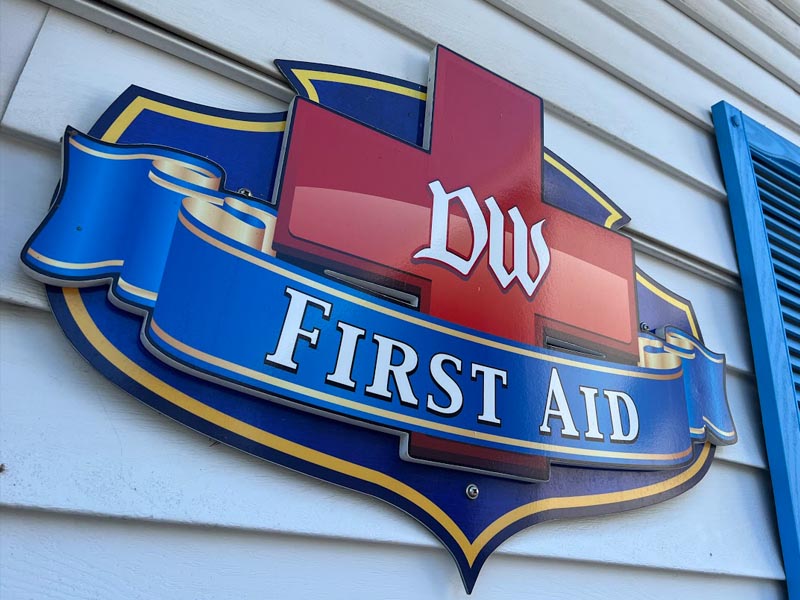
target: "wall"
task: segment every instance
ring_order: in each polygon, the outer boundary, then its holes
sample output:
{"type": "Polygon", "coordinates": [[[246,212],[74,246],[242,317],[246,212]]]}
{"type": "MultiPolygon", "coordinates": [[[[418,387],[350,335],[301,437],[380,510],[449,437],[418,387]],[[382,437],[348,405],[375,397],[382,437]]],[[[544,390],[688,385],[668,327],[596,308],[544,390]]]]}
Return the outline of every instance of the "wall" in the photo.
{"type": "Polygon", "coordinates": [[[789,2],[758,0],[640,2],[636,0],[490,0],[417,0],[349,0],[344,4],[307,0],[285,3],[115,0],[110,7],[85,0],[0,0],[0,204],[0,460],[6,467],[0,475],[0,598],[108,598],[463,597],[463,588],[451,557],[421,525],[386,504],[242,455],[157,414],[105,381],[71,349],[50,314],[42,287],[20,272],[17,254],[46,211],[60,171],[58,141],[67,123],[83,130],[131,83],[196,102],[249,111],[281,111],[291,95],[271,62],[279,57],[352,66],[424,82],[433,43],[442,43],[542,96],[546,102],[545,144],[584,173],[631,216],[637,263],[662,283],[693,301],[708,347],[727,354],[727,391],[741,441],[719,451],[708,475],[694,489],[671,501],[625,514],[546,523],[521,532],[502,545],[484,567],[472,597],[632,597],[781,598],[785,587],[736,261],[708,108],[723,98],[797,143],[800,135],[800,18],[789,2]]]}

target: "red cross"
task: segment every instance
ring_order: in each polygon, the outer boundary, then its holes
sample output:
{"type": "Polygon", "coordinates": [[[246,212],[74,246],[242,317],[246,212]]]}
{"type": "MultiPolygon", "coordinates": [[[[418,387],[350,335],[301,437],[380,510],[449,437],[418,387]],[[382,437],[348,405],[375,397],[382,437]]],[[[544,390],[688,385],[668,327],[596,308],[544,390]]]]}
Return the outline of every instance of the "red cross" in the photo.
{"type": "MultiPolygon", "coordinates": [[[[421,311],[454,323],[516,341],[542,346],[549,335],[630,363],[638,354],[633,254],[630,239],[542,202],[543,136],[542,99],[444,48],[437,46],[428,150],[409,144],[304,99],[295,99],[285,157],[275,241],[277,251],[338,271],[419,295],[421,311]],[[512,224],[507,212],[516,205],[529,227],[544,218],[543,235],[551,253],[550,268],[531,299],[516,280],[504,290],[490,269],[486,250],[466,277],[440,263],[413,258],[415,253],[430,244],[432,197],[429,183],[439,181],[448,193],[469,185],[480,205],[488,225],[490,216],[484,200],[493,196],[505,216],[506,265],[510,268],[512,224]]],[[[474,238],[467,217],[457,201],[450,208],[448,249],[468,258],[474,238]]],[[[535,280],[539,266],[533,250],[529,249],[530,276],[535,280]]]]}

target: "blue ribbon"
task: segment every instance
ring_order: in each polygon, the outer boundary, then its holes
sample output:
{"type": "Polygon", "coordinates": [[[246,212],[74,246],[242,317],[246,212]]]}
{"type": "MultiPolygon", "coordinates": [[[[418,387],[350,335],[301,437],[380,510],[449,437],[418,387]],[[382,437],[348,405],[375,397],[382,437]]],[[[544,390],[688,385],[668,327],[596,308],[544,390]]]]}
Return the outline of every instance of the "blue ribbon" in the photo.
{"type": "Polygon", "coordinates": [[[401,433],[416,432],[483,447],[539,455],[561,463],[644,469],[677,468],[692,461],[692,444],[710,440],[719,444],[734,443],[736,436],[724,389],[724,357],[707,350],[697,338],[673,328],[641,338],[642,366],[636,367],[594,360],[517,343],[462,328],[357,291],[276,258],[270,249],[275,210],[258,201],[225,191],[223,170],[205,159],[156,146],[124,146],[101,142],[70,129],[64,137],[65,169],[56,203],[23,252],[23,262],[39,279],[71,288],[110,282],[110,297],[119,306],[145,315],[142,340],[155,355],[178,368],[273,400],[401,433]],[[332,385],[331,378],[341,354],[348,354],[344,329],[360,330],[347,377],[354,385],[332,385]],[[375,376],[389,346],[388,364],[415,363],[405,393],[397,376],[375,376]],[[282,335],[290,353],[278,358],[282,335]],[[302,318],[291,325],[292,310],[299,311],[302,318]],[[384,378],[388,395],[379,393],[384,378]]]}

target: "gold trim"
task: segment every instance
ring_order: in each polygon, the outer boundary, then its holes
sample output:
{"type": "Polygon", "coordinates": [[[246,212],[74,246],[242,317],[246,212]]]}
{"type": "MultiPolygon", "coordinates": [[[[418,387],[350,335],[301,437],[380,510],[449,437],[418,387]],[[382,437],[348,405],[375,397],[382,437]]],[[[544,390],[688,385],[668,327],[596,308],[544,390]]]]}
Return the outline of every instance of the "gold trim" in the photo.
{"type": "Polygon", "coordinates": [[[712,423],[708,418],[704,416],[703,419],[706,425],[702,427],[698,428],[690,427],[690,433],[695,434],[707,434],[707,428],[710,427],[716,433],[722,437],[732,437],[736,435],[736,431],[725,431],[721,429],[717,426],[712,423]]]}
{"type": "MultiPolygon", "coordinates": [[[[428,498],[410,486],[385,474],[309,448],[259,429],[214,409],[183,393],[157,378],[123,354],[99,330],[86,309],[79,288],[62,288],[67,308],[88,342],[114,366],[133,380],[177,406],[215,425],[275,450],[382,487],[395,493],[416,505],[444,528],[463,552],[468,564],[472,565],[480,552],[499,532],[516,521],[545,511],[571,507],[576,508],[634,500],[666,492],[687,482],[699,472],[710,456],[710,443],[706,442],[702,451],[693,465],[678,475],[660,483],[615,493],[550,499],[529,503],[499,518],[490,525],[472,542],[446,513],[428,498]]],[[[116,141],[135,117],[120,115],[103,137],[104,141],[116,141]]],[[[186,111],[187,116],[177,117],[200,123],[205,115],[186,111]]]]}
{"type": "Polygon", "coordinates": [[[668,295],[665,291],[662,290],[651,282],[641,273],[637,271],[636,276],[636,280],[662,299],[683,311],[687,316],[694,337],[699,339],[699,333],[690,307],[684,302],[668,295]]]}
{"type": "Polygon", "coordinates": [[[481,548],[485,545],[506,527],[521,519],[531,515],[550,510],[612,504],[658,494],[674,488],[689,480],[701,469],[710,453],[710,443],[706,441],[700,455],[693,465],[685,471],[670,479],[651,485],[624,491],[582,496],[543,499],[532,502],[507,513],[488,526],[475,540],[472,545],[481,548]]]}
{"type": "Polygon", "coordinates": [[[156,301],[159,294],[134,285],[126,281],[120,276],[117,279],[117,283],[119,287],[128,292],[151,301],[156,301]]]}
{"type": "Polygon", "coordinates": [[[277,256],[273,246],[273,242],[277,218],[272,214],[266,211],[252,206],[234,197],[228,197],[225,201],[226,205],[238,211],[249,215],[259,220],[264,226],[260,247],[254,248],[273,257],[277,256]]]}
{"type": "Polygon", "coordinates": [[[246,121],[214,116],[196,112],[191,110],[172,106],[149,98],[138,96],[118,116],[101,138],[104,142],[116,142],[139,114],[145,110],[150,110],[157,113],[192,122],[227,129],[256,132],[274,132],[285,131],[285,121],[269,122],[246,121]]]}
{"type": "Polygon", "coordinates": [[[183,208],[195,218],[217,232],[256,250],[272,256],[277,255],[272,247],[276,218],[268,212],[258,209],[231,197],[226,197],[224,204],[257,219],[264,227],[256,227],[231,214],[220,207],[209,203],[195,196],[185,197],[182,203],[183,208]]]}
{"type": "Polygon", "coordinates": [[[29,248],[26,252],[35,259],[46,264],[60,268],[71,269],[89,269],[105,267],[122,266],[125,262],[120,259],[113,259],[109,260],[85,263],[77,263],[62,261],[48,257],[33,249],[29,248]]]}
{"type": "MultiPolygon", "coordinates": [[[[199,176],[204,176],[203,182],[207,178],[218,181],[220,180],[214,173],[200,166],[175,159],[167,159],[162,155],[146,153],[124,154],[119,154],[106,152],[88,147],[77,140],[74,136],[70,136],[69,140],[69,144],[86,154],[108,160],[151,160],[161,170],[169,174],[178,173],[183,173],[183,170],[190,171],[192,179],[199,179],[199,176]]],[[[203,187],[209,187],[207,184],[203,187]]]]}
{"type": "MultiPolygon", "coordinates": [[[[639,365],[646,368],[666,370],[676,368],[682,365],[681,356],[666,349],[663,341],[639,336],[639,365]],[[647,348],[655,348],[659,352],[647,352],[647,348]]],[[[693,355],[688,357],[684,356],[683,358],[693,358],[693,355]]]]}
{"type": "Polygon", "coordinates": [[[615,207],[610,204],[599,194],[555,157],[544,151],[544,160],[553,166],[582,189],[609,212],[609,214],[604,223],[604,227],[609,229],[618,221],[622,219],[622,215],[615,207]]]}
{"type": "Polygon", "coordinates": [[[666,492],[690,480],[705,464],[710,452],[710,443],[706,442],[697,460],[683,472],[662,482],[624,491],[581,496],[550,498],[529,503],[504,515],[493,522],[471,542],[453,520],[434,502],[410,486],[388,475],[307,447],[267,432],[210,407],[187,395],[159,379],[135,363],[111,343],[101,332],[87,311],[79,289],[63,288],[64,299],[71,314],[82,333],[97,351],[116,368],[138,383],[180,408],[226,430],[278,451],[370,483],[376,484],[409,500],[443,526],[463,552],[468,563],[472,565],[480,552],[498,533],[518,520],[549,510],[585,507],[629,501],[666,492]]]}
{"type": "Polygon", "coordinates": [[[732,437],[737,434],[735,430],[731,431],[725,431],[720,428],[713,423],[706,417],[704,415],[703,420],[707,426],[711,427],[716,433],[724,437],[732,437]]]}
{"type": "Polygon", "coordinates": [[[223,197],[214,196],[190,189],[175,183],[166,180],[159,176],[153,169],[148,172],[148,179],[158,186],[181,195],[201,199],[205,202],[210,205],[218,206],[224,203],[223,197]]]}
{"type": "MultiPolygon", "coordinates": [[[[693,354],[691,351],[698,351],[710,361],[717,364],[721,364],[724,363],[724,358],[713,356],[705,348],[694,341],[679,333],[673,331],[666,334],[666,343],[676,346],[693,354]]],[[[670,352],[679,353],[674,349],[669,349],[670,352]]]]}
{"type": "Polygon", "coordinates": [[[321,81],[341,83],[376,89],[410,97],[425,101],[427,97],[427,93],[399,85],[368,78],[357,76],[337,73],[303,69],[293,69],[292,72],[306,91],[310,100],[319,104],[319,97],[312,81],[321,81]]]}
{"type": "Polygon", "coordinates": [[[153,161],[153,167],[157,170],[170,176],[196,186],[206,188],[215,191],[219,190],[221,178],[202,167],[183,162],[172,158],[162,158],[153,161]]]}

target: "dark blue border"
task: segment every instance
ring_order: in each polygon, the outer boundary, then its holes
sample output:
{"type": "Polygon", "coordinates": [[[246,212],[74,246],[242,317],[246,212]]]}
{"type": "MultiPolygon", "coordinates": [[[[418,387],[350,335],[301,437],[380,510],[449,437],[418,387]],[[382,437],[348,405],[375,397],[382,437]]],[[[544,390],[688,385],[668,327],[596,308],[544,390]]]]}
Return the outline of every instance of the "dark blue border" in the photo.
{"type": "MultiPolygon", "coordinates": [[[[699,470],[684,482],[662,493],[629,501],[570,509],[559,509],[538,513],[512,523],[500,530],[482,550],[472,565],[468,564],[461,550],[441,524],[405,497],[374,483],[353,477],[261,444],[220,428],[175,405],[134,381],[104,358],[83,335],[66,306],[60,289],[48,286],[48,292],[55,315],[69,338],[80,352],[106,377],[154,408],[190,427],[252,454],[324,480],[373,495],[398,507],[418,519],[434,533],[452,553],[459,567],[467,590],[471,590],[482,565],[491,552],[513,533],[539,522],[561,517],[603,514],[645,506],[676,496],[700,481],[713,459],[714,447],[709,446],[709,454],[699,470]]],[[[594,493],[606,491],[600,482],[616,488],[630,489],[632,480],[645,479],[644,484],[660,481],[668,474],[625,471],[610,471],[553,467],[560,470],[560,487],[548,489],[554,495],[584,476],[591,475],[594,493]]],[[[231,112],[180,101],[132,86],[116,101],[90,133],[98,136],[135,97],[142,96],[162,101],[166,104],[221,116],[231,116],[231,112]]],[[[516,503],[523,483],[470,473],[469,480],[479,483],[486,498],[501,497],[509,503],[516,503]]],[[[360,435],[383,436],[391,443],[391,469],[414,477],[395,477],[417,489],[420,480],[434,468],[398,460],[395,437],[365,430],[360,435]]],[[[81,290],[82,298],[92,297],[105,304],[105,287],[81,290]]],[[[431,484],[440,487],[447,476],[463,476],[463,472],[442,470],[434,481],[427,477],[431,484]]],[[[264,121],[280,120],[284,113],[262,115],[264,121]]],[[[469,503],[462,494],[457,498],[453,496],[450,503],[469,503]]],[[[121,319],[136,318],[120,311],[121,319]]],[[[109,304],[106,309],[112,313],[118,310],[109,304]]],[[[320,437],[322,432],[314,431],[315,436],[320,437]]],[[[239,115],[249,115],[254,113],[235,113],[239,115]]],[[[532,494],[530,500],[539,498],[532,494]]],[[[212,388],[214,384],[203,384],[212,388]]]]}

